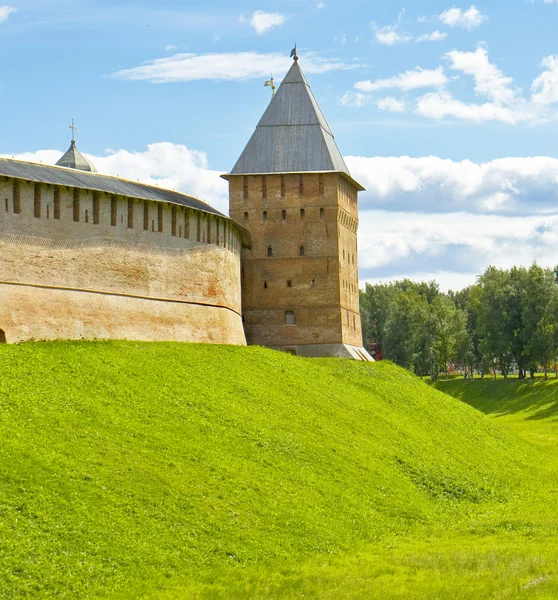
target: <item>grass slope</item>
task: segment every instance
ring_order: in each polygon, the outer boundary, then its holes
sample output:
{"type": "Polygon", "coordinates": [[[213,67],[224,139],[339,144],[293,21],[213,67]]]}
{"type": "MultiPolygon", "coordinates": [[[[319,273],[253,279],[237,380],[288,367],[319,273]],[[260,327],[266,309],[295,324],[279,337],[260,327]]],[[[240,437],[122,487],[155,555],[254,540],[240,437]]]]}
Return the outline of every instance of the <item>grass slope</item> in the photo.
{"type": "Polygon", "coordinates": [[[369,365],[347,361],[302,359],[264,349],[177,344],[117,343],[42,343],[0,347],[0,593],[5,597],[241,598],[246,597],[394,598],[425,597],[539,597],[557,592],[554,565],[557,524],[547,472],[538,469],[542,450],[510,433],[474,409],[429,387],[407,372],[385,362],[369,365]]]}

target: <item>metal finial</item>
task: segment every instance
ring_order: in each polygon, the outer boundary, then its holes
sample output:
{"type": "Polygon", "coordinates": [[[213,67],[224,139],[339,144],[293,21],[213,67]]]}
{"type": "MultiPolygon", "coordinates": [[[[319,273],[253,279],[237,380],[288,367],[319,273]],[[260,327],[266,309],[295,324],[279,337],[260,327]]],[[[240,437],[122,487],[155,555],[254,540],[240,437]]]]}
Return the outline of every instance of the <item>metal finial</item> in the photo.
{"type": "Polygon", "coordinates": [[[291,51],[290,56],[296,63],[298,60],[297,50],[296,41],[294,47],[291,51]]]}
{"type": "Polygon", "coordinates": [[[268,80],[264,83],[264,87],[271,87],[272,97],[275,95],[276,86],[274,84],[274,80],[272,74],[269,80],[268,80]]]}
{"type": "Polygon", "coordinates": [[[69,127],[72,131],[72,143],[75,143],[75,131],[77,131],[77,127],[75,125],[75,119],[76,118],[72,117],[72,123],[69,127]]]}

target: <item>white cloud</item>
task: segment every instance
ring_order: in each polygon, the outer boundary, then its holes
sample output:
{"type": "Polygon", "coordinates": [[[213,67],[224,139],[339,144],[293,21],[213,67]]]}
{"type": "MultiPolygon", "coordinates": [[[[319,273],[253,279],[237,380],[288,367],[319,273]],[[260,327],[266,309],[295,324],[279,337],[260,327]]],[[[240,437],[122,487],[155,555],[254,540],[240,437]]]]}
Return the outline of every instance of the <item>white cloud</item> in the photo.
{"type": "Polygon", "coordinates": [[[177,49],[177,46],[171,44],[167,44],[164,48],[165,51],[173,51],[177,49]]]}
{"type": "Polygon", "coordinates": [[[320,1],[321,2],[316,3],[315,7],[313,7],[317,10],[322,10],[326,8],[326,4],[325,3],[320,1]]]}
{"type": "Polygon", "coordinates": [[[393,97],[385,97],[377,101],[377,105],[381,110],[385,110],[391,112],[398,112],[400,113],[405,111],[405,105],[404,101],[397,99],[393,97]]]}
{"type": "Polygon", "coordinates": [[[558,102],[558,56],[552,55],[543,59],[541,66],[547,69],[534,80],[531,88],[532,92],[532,101],[538,104],[549,104],[558,102]]]}
{"type": "Polygon", "coordinates": [[[370,95],[357,92],[348,91],[340,98],[340,103],[345,106],[359,108],[371,102],[372,98],[370,95]]]}
{"type": "Polygon", "coordinates": [[[399,157],[361,157],[347,156],[346,161],[352,174],[367,190],[360,194],[359,263],[361,282],[387,281],[407,277],[417,280],[438,280],[443,289],[457,289],[475,282],[475,275],[484,271],[490,264],[506,268],[516,264],[530,265],[534,259],[544,266],[554,266],[558,259],[558,159],[546,157],[505,158],[483,163],[468,161],[453,161],[432,156],[419,158],[399,157]]]}
{"type": "Polygon", "coordinates": [[[407,34],[398,30],[398,25],[390,25],[379,27],[374,23],[372,23],[376,41],[381,44],[391,46],[412,41],[413,38],[407,34]]]}
{"type": "Polygon", "coordinates": [[[475,122],[498,121],[508,124],[516,125],[521,122],[538,122],[541,118],[535,112],[526,107],[524,109],[504,106],[489,102],[481,104],[463,102],[454,98],[449,91],[441,91],[423,95],[417,102],[416,113],[434,119],[442,119],[449,116],[457,119],[475,122]]]}
{"type": "Polygon", "coordinates": [[[447,38],[447,33],[436,30],[428,34],[424,34],[417,37],[416,40],[417,42],[436,41],[441,41],[447,38]]]}
{"type": "MultiPolygon", "coordinates": [[[[489,60],[486,48],[480,46],[473,52],[451,51],[444,56],[450,63],[450,68],[473,77],[475,85],[475,93],[480,96],[485,96],[489,101],[482,103],[466,103],[457,99],[447,90],[426,94],[417,100],[416,113],[434,119],[441,119],[448,117],[475,122],[496,121],[514,125],[521,122],[532,123],[540,123],[553,117],[536,103],[527,101],[521,94],[519,89],[515,86],[512,78],[506,76],[489,60]]],[[[544,83],[535,85],[535,89],[546,90],[550,87],[544,83]]],[[[546,73],[548,81],[552,80],[551,72],[547,71],[540,76],[541,82],[546,73]]],[[[552,66],[549,62],[543,64],[548,67],[552,66]]]]}
{"type": "MultiPolygon", "coordinates": [[[[219,177],[222,172],[208,168],[208,159],[205,153],[191,149],[183,145],[166,142],[152,143],[142,152],[132,152],[124,149],[107,151],[107,155],[103,156],[86,155],[95,165],[100,173],[123,177],[135,181],[137,180],[169,189],[173,189],[196,196],[228,215],[227,183],[219,177]]],[[[62,156],[62,151],[50,150],[40,150],[16,155],[15,159],[53,164],[62,156]]]]}
{"type": "Polygon", "coordinates": [[[361,279],[370,281],[399,279],[408,276],[416,280],[439,280],[443,289],[456,288],[474,283],[476,275],[481,273],[490,265],[506,268],[520,264],[528,266],[535,260],[543,266],[555,266],[558,249],[558,215],[543,217],[511,217],[476,215],[465,212],[450,214],[393,213],[385,211],[362,211],[360,217],[359,240],[359,266],[361,279]]]}
{"type": "Polygon", "coordinates": [[[6,21],[12,13],[17,11],[17,9],[16,8],[5,5],[4,6],[0,6],[0,22],[6,21]]]}
{"type": "Polygon", "coordinates": [[[446,58],[450,61],[452,69],[460,71],[473,77],[475,81],[475,93],[485,95],[495,102],[503,104],[513,104],[519,99],[519,91],[514,87],[512,78],[504,76],[502,72],[493,64],[489,60],[486,48],[479,46],[475,52],[452,51],[446,54],[446,58]]]}
{"type": "MultiPolygon", "coordinates": [[[[201,55],[190,53],[182,53],[149,61],[139,66],[119,71],[112,75],[117,78],[131,80],[144,80],[154,83],[162,83],[184,81],[192,81],[205,79],[216,80],[246,80],[255,78],[268,77],[270,72],[277,73],[286,73],[293,62],[284,53],[229,52],[227,53],[209,53],[201,55]]],[[[347,63],[340,60],[322,56],[316,53],[309,52],[303,56],[304,69],[307,74],[316,74],[355,68],[360,65],[347,63]]]]}
{"type": "Polygon", "coordinates": [[[413,38],[406,33],[399,31],[400,24],[406,10],[402,10],[398,16],[397,22],[393,25],[388,25],[380,27],[373,20],[370,25],[375,35],[376,41],[381,44],[391,46],[402,43],[410,42],[413,38]]]}
{"type": "Polygon", "coordinates": [[[452,27],[458,26],[470,30],[480,25],[487,19],[486,15],[479,12],[477,8],[473,5],[468,10],[464,10],[454,7],[448,10],[442,12],[439,16],[440,21],[445,24],[452,27]]]}
{"type": "Polygon", "coordinates": [[[378,79],[373,82],[369,80],[361,81],[354,84],[354,88],[360,91],[369,92],[393,88],[399,89],[405,91],[426,87],[442,87],[449,81],[444,72],[442,66],[432,70],[418,67],[390,78],[378,79]]]}
{"type": "Polygon", "coordinates": [[[250,18],[240,17],[240,22],[250,24],[259,35],[263,34],[275,27],[282,25],[286,19],[284,15],[275,12],[271,13],[260,10],[257,10],[252,14],[250,18]]]}
{"type": "Polygon", "coordinates": [[[432,156],[419,158],[401,157],[363,157],[347,156],[346,161],[352,174],[367,190],[361,195],[360,208],[421,212],[459,212],[463,211],[480,214],[527,215],[558,213],[558,159],[547,157],[505,158],[483,163],[475,163],[467,160],[457,162],[432,156]]]}

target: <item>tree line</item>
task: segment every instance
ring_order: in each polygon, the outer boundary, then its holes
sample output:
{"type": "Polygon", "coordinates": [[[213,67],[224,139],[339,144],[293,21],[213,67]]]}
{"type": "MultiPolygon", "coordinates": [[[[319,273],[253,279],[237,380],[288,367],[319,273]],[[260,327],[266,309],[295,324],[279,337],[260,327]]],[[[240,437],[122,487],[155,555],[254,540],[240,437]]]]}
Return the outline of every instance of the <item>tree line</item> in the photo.
{"type": "Polygon", "coordinates": [[[530,268],[514,267],[508,270],[490,267],[477,278],[477,283],[460,291],[443,293],[436,282],[418,283],[406,279],[386,284],[367,284],[360,296],[364,343],[366,347],[372,346],[382,358],[390,360],[420,375],[430,375],[434,378],[449,369],[451,365],[472,375],[476,372],[482,374],[501,372],[506,379],[513,370],[521,378],[534,374],[538,369],[543,370],[546,378],[549,369],[556,371],[556,357],[558,353],[558,267],[550,269],[534,264],[530,268]]]}

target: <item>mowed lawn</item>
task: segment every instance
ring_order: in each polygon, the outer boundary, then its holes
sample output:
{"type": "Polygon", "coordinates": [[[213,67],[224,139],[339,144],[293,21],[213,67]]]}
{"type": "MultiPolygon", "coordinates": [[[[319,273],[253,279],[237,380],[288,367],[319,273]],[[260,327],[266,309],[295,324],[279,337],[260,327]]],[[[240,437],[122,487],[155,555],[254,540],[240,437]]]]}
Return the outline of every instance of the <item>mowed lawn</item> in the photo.
{"type": "MultiPolygon", "coordinates": [[[[0,347],[0,598],[527,598],[558,598],[558,485],[556,447],[558,431],[547,396],[552,384],[541,384],[527,403],[493,411],[464,397],[456,400],[390,363],[363,364],[335,359],[303,359],[263,349],[167,343],[154,344],[112,343],[39,343],[0,347]]],[[[441,383],[442,389],[458,396],[461,382],[441,383]]]]}

